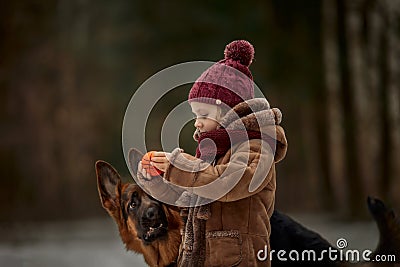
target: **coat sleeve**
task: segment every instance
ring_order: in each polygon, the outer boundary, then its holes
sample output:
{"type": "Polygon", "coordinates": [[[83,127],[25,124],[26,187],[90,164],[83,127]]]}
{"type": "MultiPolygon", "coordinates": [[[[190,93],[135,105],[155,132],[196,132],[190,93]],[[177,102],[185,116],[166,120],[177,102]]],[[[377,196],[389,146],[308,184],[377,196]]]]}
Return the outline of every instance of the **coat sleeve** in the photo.
{"type": "Polygon", "coordinates": [[[137,176],[139,185],[150,195],[158,200],[170,205],[175,205],[176,201],[180,198],[183,191],[176,186],[167,181],[160,176],[156,176],[151,179],[145,179],[138,171],[137,176]]]}
{"type": "Polygon", "coordinates": [[[257,193],[263,189],[275,176],[274,165],[274,156],[271,149],[268,144],[261,145],[261,140],[252,140],[249,142],[244,142],[232,148],[229,162],[224,163],[213,166],[185,153],[177,153],[171,163],[164,177],[172,183],[184,187],[191,188],[195,194],[205,198],[227,202],[241,199],[257,193]],[[259,181],[259,186],[254,190],[249,190],[250,185],[254,179],[259,181]]]}

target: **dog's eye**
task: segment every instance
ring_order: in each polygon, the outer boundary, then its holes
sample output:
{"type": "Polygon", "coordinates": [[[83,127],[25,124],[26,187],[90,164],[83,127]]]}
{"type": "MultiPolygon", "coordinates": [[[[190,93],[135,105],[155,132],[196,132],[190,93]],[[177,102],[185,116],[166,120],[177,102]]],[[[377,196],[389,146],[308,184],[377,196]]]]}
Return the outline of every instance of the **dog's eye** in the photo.
{"type": "Polygon", "coordinates": [[[131,203],[130,201],[130,204],[128,206],[129,211],[131,211],[136,208],[136,203],[132,201],[131,203]]]}

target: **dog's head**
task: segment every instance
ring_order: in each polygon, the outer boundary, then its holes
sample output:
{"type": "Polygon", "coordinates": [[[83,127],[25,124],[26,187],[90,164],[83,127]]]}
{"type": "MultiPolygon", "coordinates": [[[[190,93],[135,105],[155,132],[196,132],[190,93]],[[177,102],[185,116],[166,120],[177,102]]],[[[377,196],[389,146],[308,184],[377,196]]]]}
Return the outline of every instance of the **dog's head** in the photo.
{"type": "Polygon", "coordinates": [[[149,243],[158,240],[167,235],[168,223],[164,209],[162,204],[146,194],[139,186],[130,184],[122,188],[123,189],[121,201],[124,220],[128,222],[128,225],[134,224],[137,233],[137,237],[147,243],[149,243]]]}
{"type": "Polygon", "coordinates": [[[102,205],[116,222],[119,227],[121,237],[128,248],[128,243],[133,241],[132,238],[136,237],[146,244],[159,240],[166,236],[168,232],[168,223],[166,211],[164,205],[148,195],[137,185],[133,183],[122,183],[121,178],[117,171],[109,164],[103,161],[96,161],[96,172],[98,185],[98,189],[102,205]]]}

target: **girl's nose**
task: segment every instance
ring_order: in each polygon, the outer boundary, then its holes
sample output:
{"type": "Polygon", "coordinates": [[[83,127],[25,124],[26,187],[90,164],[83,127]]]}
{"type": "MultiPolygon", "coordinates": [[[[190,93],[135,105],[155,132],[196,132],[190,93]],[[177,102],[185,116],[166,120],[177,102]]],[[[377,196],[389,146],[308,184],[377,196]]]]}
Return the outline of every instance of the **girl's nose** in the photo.
{"type": "Polygon", "coordinates": [[[201,128],[202,125],[201,122],[200,123],[198,119],[196,119],[194,125],[195,128],[201,128]]]}

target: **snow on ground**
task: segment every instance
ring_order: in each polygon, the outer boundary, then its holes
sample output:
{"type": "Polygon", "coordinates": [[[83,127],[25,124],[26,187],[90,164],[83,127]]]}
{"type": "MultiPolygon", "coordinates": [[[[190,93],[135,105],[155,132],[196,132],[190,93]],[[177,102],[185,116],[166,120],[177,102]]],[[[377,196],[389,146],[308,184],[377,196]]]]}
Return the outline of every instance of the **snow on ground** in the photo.
{"type": "MultiPolygon", "coordinates": [[[[20,224],[9,226],[0,226],[0,266],[21,267],[70,267],[75,266],[92,267],[137,267],[146,266],[142,256],[126,251],[119,237],[116,225],[109,217],[108,219],[94,219],[69,222],[20,224]]],[[[345,238],[348,243],[348,248],[355,249],[374,249],[378,240],[378,230],[373,222],[365,222],[349,223],[335,222],[330,216],[295,214],[291,216],[302,223],[310,229],[315,230],[333,244],[340,238],[345,238]]]]}

